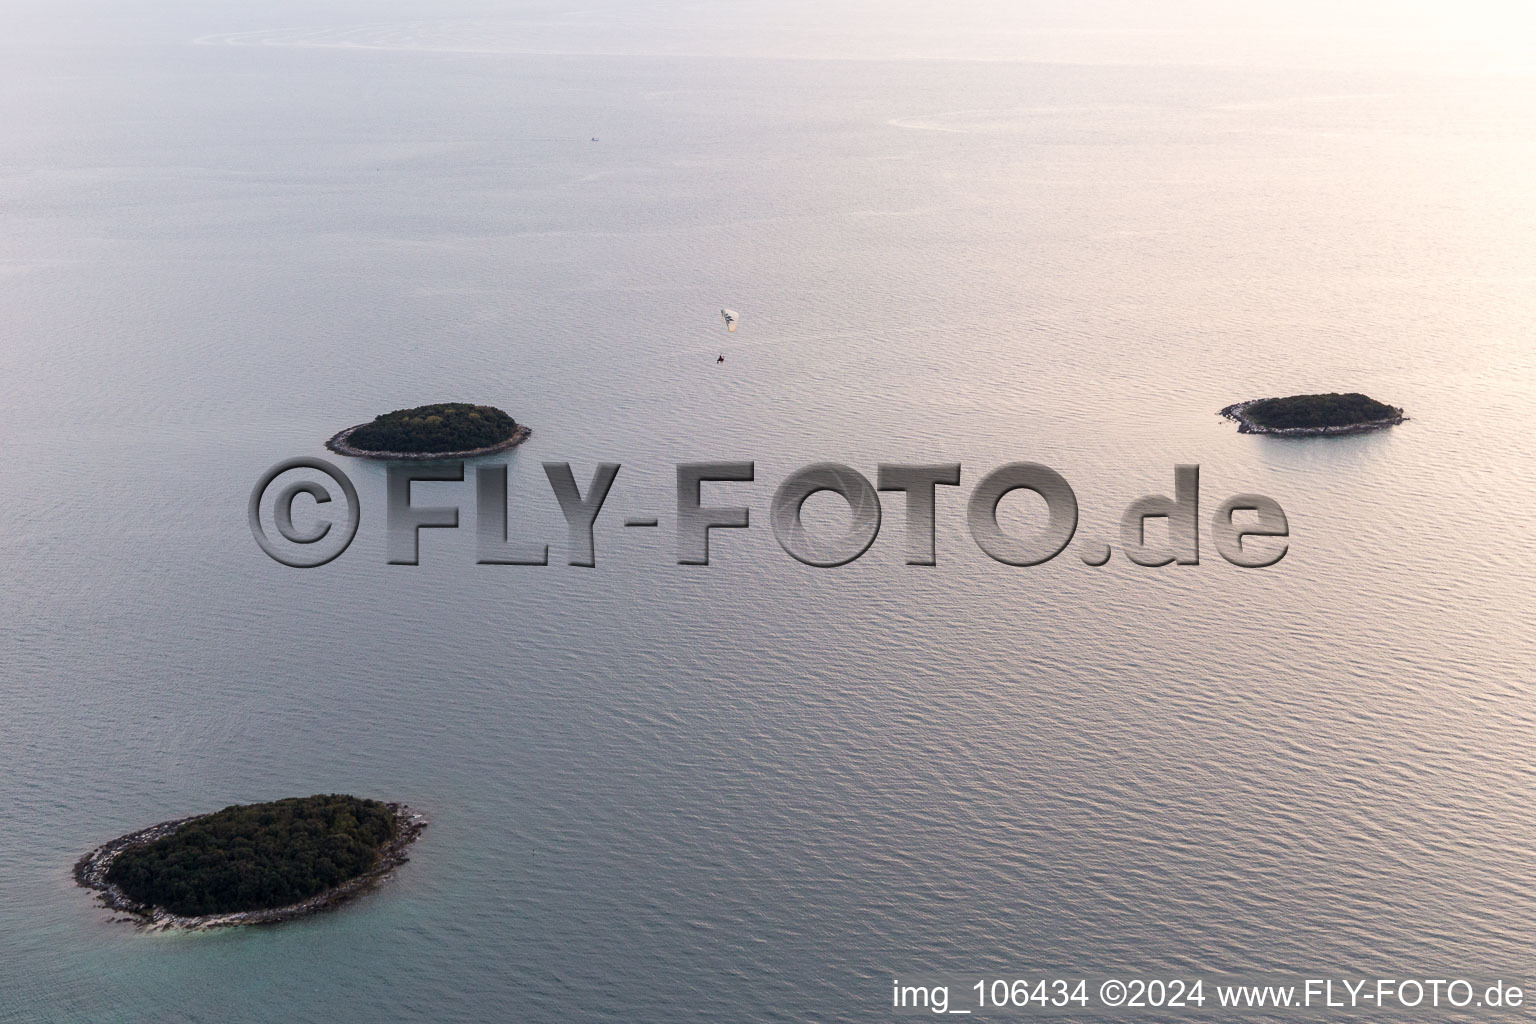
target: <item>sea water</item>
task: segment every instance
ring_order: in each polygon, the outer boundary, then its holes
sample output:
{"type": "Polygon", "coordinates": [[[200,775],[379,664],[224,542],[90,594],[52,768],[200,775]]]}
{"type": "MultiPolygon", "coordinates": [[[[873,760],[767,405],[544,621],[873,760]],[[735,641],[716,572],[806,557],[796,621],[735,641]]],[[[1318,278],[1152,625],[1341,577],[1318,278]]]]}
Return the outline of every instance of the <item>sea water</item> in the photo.
{"type": "MultiPolygon", "coordinates": [[[[876,1020],[889,1016],[892,980],[1228,974],[1533,977],[1536,710],[1530,549],[1536,262],[1536,86],[1529,77],[1436,66],[1310,66],[1195,59],[1198,40],[1138,60],[1138,47],[1052,29],[1053,49],[874,29],[854,40],[802,9],[792,25],[697,10],[650,34],[638,12],[440,19],[397,6],[323,11],[34,12],[6,47],[0,145],[0,515],[6,583],[0,590],[0,1019],[21,1021],[876,1020]],[[336,912],[275,928],[174,936],[111,922],[69,876],[75,858],[121,832],[238,802],[333,791],[406,801],[433,821],[410,863],[379,891],[336,912]],[[325,438],[383,411],[435,401],[489,402],[533,427],[532,440],[508,453],[512,534],[552,546],[547,567],[476,565],[472,482],[417,484],[416,503],[460,506],[461,529],[423,531],[419,566],[386,564],[383,465],[328,456],[325,438]],[[1052,466],[1077,492],[1080,538],[1118,544],[1119,512],[1141,494],[1172,493],[1175,464],[1201,466],[1201,565],[1087,567],[1074,548],[1032,569],[995,563],[969,537],[964,503],[982,475],[1016,460],[1052,466]],[[899,494],[870,552],[838,570],[802,566],[776,544],[767,515],[774,487],[801,465],[960,462],[962,485],[938,488],[936,566],[907,566],[899,494]],[[348,552],[319,570],[287,569],[261,554],[246,525],[247,492],[270,464],[294,456],[332,457],[358,485],[363,525],[348,552]],[[1215,411],[1241,398],[1353,389],[1406,408],[1410,421],[1388,432],[1294,442],[1241,435],[1215,411]],[[751,528],[713,533],[709,568],[675,564],[676,464],[752,460],[753,483],[707,485],[709,503],[751,507],[751,528]],[[1230,567],[1210,546],[1209,511],[1241,491],[1274,497],[1290,521],[1287,556],[1268,570],[1230,567]],[[596,568],[573,568],[542,462],[570,462],[583,489],[599,461],[622,464],[596,529],[596,568]]],[[[1037,529],[1042,507],[1020,492],[999,510],[1008,530],[1037,529]]],[[[810,526],[835,531],[847,516],[826,494],[806,505],[810,526]]]]}

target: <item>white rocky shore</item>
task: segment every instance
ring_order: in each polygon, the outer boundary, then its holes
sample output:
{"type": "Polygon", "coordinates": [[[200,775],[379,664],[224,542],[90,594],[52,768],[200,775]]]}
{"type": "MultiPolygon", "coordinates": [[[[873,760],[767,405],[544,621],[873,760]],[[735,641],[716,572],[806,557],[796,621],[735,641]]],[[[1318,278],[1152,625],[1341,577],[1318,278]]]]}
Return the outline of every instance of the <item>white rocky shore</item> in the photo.
{"type": "Polygon", "coordinates": [[[1287,437],[1325,436],[1350,434],[1376,430],[1401,424],[1406,418],[1400,409],[1391,417],[1338,426],[1283,428],[1270,427],[1255,422],[1246,415],[1248,408],[1257,403],[1274,399],[1254,399],[1227,406],[1220,410],[1220,415],[1238,423],[1238,432],[1287,437]]]}
{"type": "Polygon", "coordinates": [[[354,457],[391,461],[404,460],[427,461],[458,460],[493,454],[519,445],[531,435],[531,428],[523,424],[518,424],[509,438],[495,445],[469,450],[441,452],[402,452],[369,450],[354,447],[348,441],[353,432],[370,424],[358,424],[340,431],[326,442],[326,448],[338,454],[354,457]]]}
{"type": "Polygon", "coordinates": [[[93,850],[74,865],[74,876],[79,886],[98,891],[97,901],[112,911],[131,915],[126,918],[145,930],[205,930],[230,926],[270,924],[310,915],[338,905],[374,887],[397,867],[409,860],[406,850],[429,824],[425,817],[402,804],[390,803],[388,807],[395,814],[397,825],[396,836],[381,851],[379,863],[370,871],[296,904],[247,912],[196,916],[180,916],[160,907],[133,900],[117,886],[107,881],[106,875],[115,859],[127,849],[148,844],[171,834],[182,826],[204,816],[195,816],[161,823],[118,838],[93,850]]]}

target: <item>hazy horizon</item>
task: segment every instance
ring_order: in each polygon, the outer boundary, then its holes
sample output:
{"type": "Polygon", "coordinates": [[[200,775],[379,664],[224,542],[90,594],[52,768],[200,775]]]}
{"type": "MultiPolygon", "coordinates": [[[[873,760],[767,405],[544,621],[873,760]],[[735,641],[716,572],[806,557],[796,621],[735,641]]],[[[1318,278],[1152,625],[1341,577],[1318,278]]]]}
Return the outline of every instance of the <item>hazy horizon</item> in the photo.
{"type": "Polygon", "coordinates": [[[1300,0],[1235,4],[1190,0],[1153,4],[1114,0],[1080,3],[994,2],[936,5],[925,2],[702,2],[585,4],[456,2],[446,4],[330,2],[319,5],[169,3],[12,5],[5,46],[175,42],[254,35],[243,41],[265,45],[349,45],[464,52],[589,55],[717,56],[825,59],[940,59],[1180,65],[1536,75],[1536,10],[1514,0],[1300,0]]]}

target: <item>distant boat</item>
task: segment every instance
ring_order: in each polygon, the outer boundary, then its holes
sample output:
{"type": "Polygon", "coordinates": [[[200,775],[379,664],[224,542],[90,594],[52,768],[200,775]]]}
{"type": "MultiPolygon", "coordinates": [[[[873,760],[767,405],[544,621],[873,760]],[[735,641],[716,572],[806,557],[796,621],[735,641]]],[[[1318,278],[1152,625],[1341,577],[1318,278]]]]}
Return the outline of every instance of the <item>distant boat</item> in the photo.
{"type": "Polygon", "coordinates": [[[739,314],[734,310],[722,308],[721,313],[729,332],[735,332],[739,318],[739,314]]]}

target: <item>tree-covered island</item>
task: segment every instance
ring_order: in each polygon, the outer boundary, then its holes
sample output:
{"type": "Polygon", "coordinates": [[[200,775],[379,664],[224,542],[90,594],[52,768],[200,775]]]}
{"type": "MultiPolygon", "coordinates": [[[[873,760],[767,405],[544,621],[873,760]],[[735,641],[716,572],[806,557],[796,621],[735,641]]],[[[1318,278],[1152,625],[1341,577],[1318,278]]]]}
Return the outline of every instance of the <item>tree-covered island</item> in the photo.
{"type": "Polygon", "coordinates": [[[405,850],[426,824],[403,806],[345,795],[331,794],[228,807],[215,813],[167,822],[124,836],[91,852],[75,866],[79,884],[99,891],[104,905],[132,915],[142,924],[164,927],[198,928],[279,921],[328,908],[368,888],[406,859],[405,850]]]}
{"type": "Polygon", "coordinates": [[[1256,433],[1286,436],[1309,436],[1353,433],[1401,424],[1405,417],[1402,409],[1380,402],[1360,393],[1328,393],[1261,399],[1234,404],[1220,410],[1222,415],[1239,423],[1239,433],[1256,433]]]}
{"type": "Polygon", "coordinates": [[[400,459],[427,459],[460,458],[493,453],[521,443],[530,433],[529,428],[519,424],[507,413],[493,406],[464,403],[441,403],[394,411],[377,416],[373,421],[342,430],[327,442],[327,447],[340,454],[369,458],[400,459]]]}

